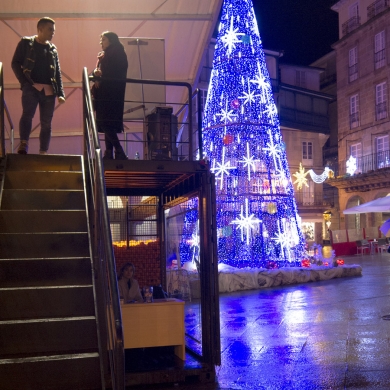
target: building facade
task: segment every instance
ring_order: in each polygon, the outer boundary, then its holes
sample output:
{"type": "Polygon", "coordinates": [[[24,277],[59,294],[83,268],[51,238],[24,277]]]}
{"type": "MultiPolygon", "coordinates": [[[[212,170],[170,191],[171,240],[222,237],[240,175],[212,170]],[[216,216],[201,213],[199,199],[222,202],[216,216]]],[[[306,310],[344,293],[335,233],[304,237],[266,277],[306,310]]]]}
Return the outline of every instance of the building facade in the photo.
{"type": "Polygon", "coordinates": [[[335,52],[337,80],[338,164],[337,176],[328,182],[339,190],[339,229],[357,229],[379,226],[388,216],[378,213],[347,215],[342,214],[343,210],[387,195],[390,191],[390,163],[389,140],[390,128],[388,98],[388,87],[390,72],[389,53],[390,35],[390,0],[340,0],[331,8],[339,14],[339,39],[333,46],[335,52]]]}

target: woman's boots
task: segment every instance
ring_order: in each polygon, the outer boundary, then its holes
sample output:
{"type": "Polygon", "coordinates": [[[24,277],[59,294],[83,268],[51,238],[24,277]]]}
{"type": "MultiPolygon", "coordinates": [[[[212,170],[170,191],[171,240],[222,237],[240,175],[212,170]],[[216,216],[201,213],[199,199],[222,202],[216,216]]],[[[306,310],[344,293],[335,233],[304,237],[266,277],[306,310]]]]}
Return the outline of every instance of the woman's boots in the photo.
{"type": "MultiPolygon", "coordinates": [[[[118,160],[128,160],[128,158],[125,153],[122,147],[120,147],[115,150],[115,159],[118,160]]],[[[110,160],[114,159],[114,153],[112,149],[107,149],[104,153],[103,159],[106,160],[110,160]]]]}

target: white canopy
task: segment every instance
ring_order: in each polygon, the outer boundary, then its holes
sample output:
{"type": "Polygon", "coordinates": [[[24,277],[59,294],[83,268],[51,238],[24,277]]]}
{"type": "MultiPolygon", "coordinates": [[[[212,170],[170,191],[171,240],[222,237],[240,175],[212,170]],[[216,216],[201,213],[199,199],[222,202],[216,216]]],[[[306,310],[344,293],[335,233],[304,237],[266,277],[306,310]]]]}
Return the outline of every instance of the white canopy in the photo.
{"type": "MultiPolygon", "coordinates": [[[[101,49],[99,44],[100,34],[105,31],[113,31],[121,37],[155,39],[164,40],[165,56],[156,59],[157,51],[148,63],[162,63],[166,80],[187,82],[194,86],[197,80],[203,56],[213,33],[223,0],[83,0],[53,0],[49,2],[41,0],[0,1],[0,61],[4,66],[5,99],[16,127],[21,114],[21,91],[11,68],[11,60],[17,44],[22,36],[36,35],[37,20],[44,15],[56,20],[56,31],[53,41],[58,50],[67,99],[66,104],[57,107],[53,120],[53,136],[82,134],[81,80],[83,66],[92,71],[96,64],[97,54],[101,49]]],[[[166,88],[166,101],[184,102],[187,96],[176,88],[166,88]]],[[[35,116],[33,127],[39,122],[39,115],[35,116]]],[[[160,77],[157,71],[155,79],[160,77]]]]}
{"type": "Polygon", "coordinates": [[[388,195],[385,197],[379,198],[375,200],[366,203],[350,208],[343,211],[344,214],[357,214],[361,213],[380,212],[390,212],[390,196],[388,195]]]}

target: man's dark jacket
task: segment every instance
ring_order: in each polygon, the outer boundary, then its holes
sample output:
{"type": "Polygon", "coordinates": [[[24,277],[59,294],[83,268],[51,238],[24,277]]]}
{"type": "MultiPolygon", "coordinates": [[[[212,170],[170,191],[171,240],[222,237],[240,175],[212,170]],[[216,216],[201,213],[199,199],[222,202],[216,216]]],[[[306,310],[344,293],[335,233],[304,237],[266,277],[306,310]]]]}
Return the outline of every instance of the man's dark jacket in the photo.
{"type": "MultiPolygon", "coordinates": [[[[18,44],[13,57],[11,65],[14,72],[22,88],[25,83],[35,84],[31,78],[31,71],[33,70],[35,62],[35,55],[34,44],[35,36],[30,37],[23,37],[18,44]]],[[[50,76],[51,82],[55,95],[59,97],[66,97],[63,88],[61,73],[57,49],[55,45],[49,42],[48,45],[50,53],[48,63],[50,71],[50,76]]]]}

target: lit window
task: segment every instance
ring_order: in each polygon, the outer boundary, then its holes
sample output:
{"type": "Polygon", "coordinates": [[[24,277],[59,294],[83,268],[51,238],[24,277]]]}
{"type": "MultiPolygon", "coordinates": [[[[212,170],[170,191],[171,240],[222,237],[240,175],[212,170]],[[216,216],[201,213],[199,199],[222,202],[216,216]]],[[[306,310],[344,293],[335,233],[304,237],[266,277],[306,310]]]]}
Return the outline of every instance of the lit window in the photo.
{"type": "Polygon", "coordinates": [[[375,69],[381,68],[381,67],[385,66],[386,62],[385,48],[385,33],[386,32],[382,31],[381,32],[375,35],[374,48],[374,55],[375,69]]]}
{"type": "Polygon", "coordinates": [[[313,146],[312,142],[308,142],[304,141],[303,143],[302,141],[302,159],[305,160],[312,160],[313,158],[313,146]]]}
{"type": "Polygon", "coordinates": [[[388,83],[384,82],[377,85],[376,86],[376,120],[379,120],[387,118],[387,84],[388,83]]]}

